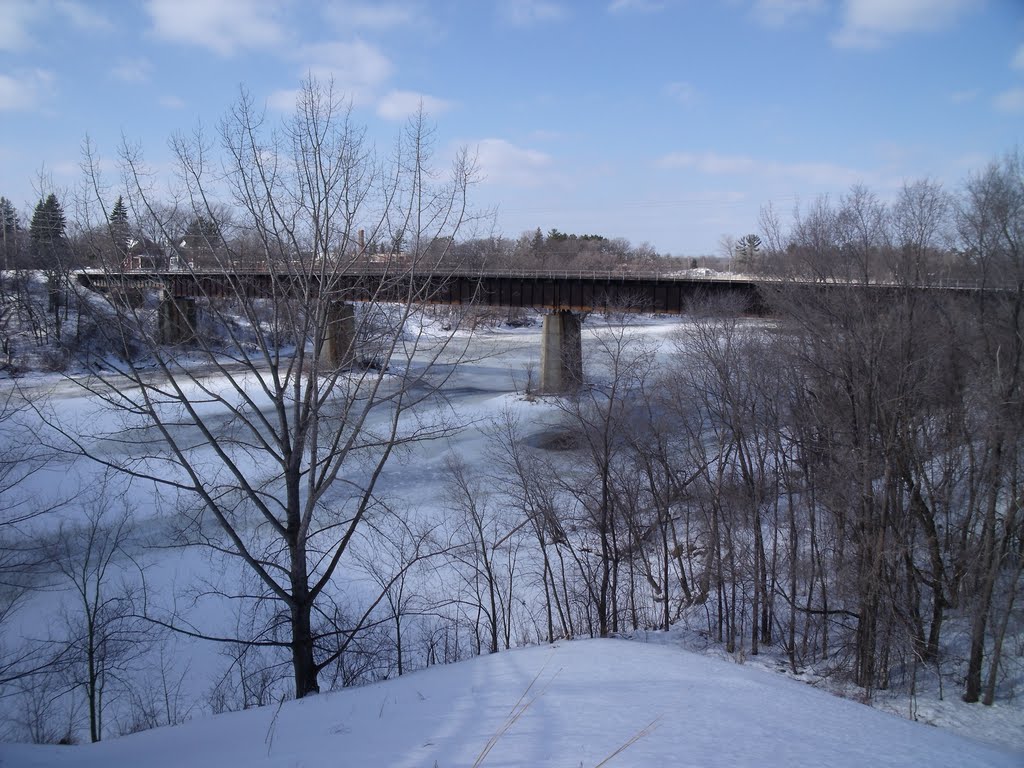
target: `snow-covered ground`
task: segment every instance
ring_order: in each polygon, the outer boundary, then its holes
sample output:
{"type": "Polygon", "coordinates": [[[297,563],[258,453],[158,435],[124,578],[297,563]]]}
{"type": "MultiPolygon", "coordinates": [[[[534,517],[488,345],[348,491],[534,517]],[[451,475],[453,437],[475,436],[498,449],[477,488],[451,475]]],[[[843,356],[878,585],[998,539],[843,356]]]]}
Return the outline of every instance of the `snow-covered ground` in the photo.
{"type": "MultiPolygon", "coordinates": [[[[205,699],[225,662],[217,646],[181,639],[174,648],[179,668],[188,668],[183,697],[195,702],[190,723],[79,747],[0,746],[1,766],[276,765],[471,766],[495,735],[502,734],[481,765],[596,765],[634,737],[638,737],[611,765],[1024,765],[1024,708],[1015,700],[987,708],[964,705],[950,689],[942,702],[927,691],[913,699],[876,695],[875,704],[941,727],[931,728],[816,689],[806,682],[836,690],[832,681],[786,679],[769,653],[756,663],[738,665],[712,646],[701,653],[692,633],[677,631],[638,635],[639,641],[578,641],[511,651],[454,665],[418,671],[395,680],[276,706],[210,717],[205,699]],[[517,719],[517,704],[530,703],[517,719]]],[[[486,463],[487,421],[509,407],[518,413],[528,434],[548,430],[554,411],[549,402],[524,400],[525,383],[539,356],[539,326],[486,332],[473,340],[469,358],[445,388],[449,404],[467,426],[452,441],[419,446],[387,468],[384,482],[391,497],[408,499],[408,513],[426,517],[443,515],[444,461],[451,452],[474,468],[486,463]]],[[[151,589],[162,586],[169,601],[184,596],[198,577],[211,578],[209,560],[197,552],[139,549],[151,589]]],[[[95,425],[100,418],[82,392],[57,378],[29,381],[39,393],[51,392],[48,406],[59,420],[95,425]]],[[[31,478],[27,492],[56,500],[90,486],[95,468],[82,463],[49,468],[31,478]]],[[[61,612],[61,593],[53,590],[37,596],[19,615],[11,634],[38,638],[61,612]]],[[[140,539],[158,532],[163,511],[151,486],[124,487],[123,501],[133,510],[140,539]]],[[[665,341],[679,324],[679,319],[634,320],[635,330],[653,342],[665,341]]],[[[210,630],[217,619],[231,621],[219,605],[200,606],[191,617],[210,630]]],[[[585,350],[603,330],[600,317],[585,325],[585,350]]]]}
{"type": "Polygon", "coordinates": [[[832,766],[931,766],[1020,766],[1024,753],[1015,753],[880,712],[771,673],[659,645],[617,640],[583,640],[505,652],[443,667],[434,667],[378,684],[326,694],[282,705],[199,719],[175,728],[163,728],[84,747],[0,746],[2,764],[24,768],[110,768],[114,766],[221,768],[228,766],[299,768],[333,765],[445,768],[452,766],[595,766],[622,749],[608,764],[626,766],[832,766]]]}

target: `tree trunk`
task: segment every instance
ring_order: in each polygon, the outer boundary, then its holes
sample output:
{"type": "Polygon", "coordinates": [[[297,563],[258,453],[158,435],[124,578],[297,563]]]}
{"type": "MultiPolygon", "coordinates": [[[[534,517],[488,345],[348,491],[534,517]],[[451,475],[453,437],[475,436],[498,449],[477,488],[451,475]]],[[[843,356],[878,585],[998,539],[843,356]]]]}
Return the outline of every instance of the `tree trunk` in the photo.
{"type": "Polygon", "coordinates": [[[295,697],[299,699],[311,694],[319,693],[318,670],[314,654],[315,643],[312,634],[311,614],[312,602],[305,601],[293,603],[291,610],[291,625],[292,637],[291,646],[295,688],[295,697]]]}
{"type": "MultiPolygon", "coordinates": [[[[998,574],[998,558],[995,551],[996,546],[995,542],[996,512],[999,486],[996,482],[994,487],[990,489],[982,535],[981,550],[978,556],[980,561],[980,573],[976,589],[977,600],[971,628],[971,642],[965,688],[963,700],[968,703],[976,703],[982,694],[982,673],[986,632],[995,580],[998,574]]],[[[1001,463],[1001,451],[998,446],[993,460],[997,468],[1001,463]]]]}
{"type": "MultiPolygon", "coordinates": [[[[1024,559],[1018,556],[1018,563],[1010,581],[1009,593],[1006,600],[1006,605],[994,634],[994,640],[990,663],[990,668],[982,703],[987,706],[991,706],[994,702],[996,684],[1005,636],[1015,600],[1017,589],[1024,566],[1024,559]]],[[[1007,525],[1007,537],[1009,538],[1012,525],[1007,525]]]]}

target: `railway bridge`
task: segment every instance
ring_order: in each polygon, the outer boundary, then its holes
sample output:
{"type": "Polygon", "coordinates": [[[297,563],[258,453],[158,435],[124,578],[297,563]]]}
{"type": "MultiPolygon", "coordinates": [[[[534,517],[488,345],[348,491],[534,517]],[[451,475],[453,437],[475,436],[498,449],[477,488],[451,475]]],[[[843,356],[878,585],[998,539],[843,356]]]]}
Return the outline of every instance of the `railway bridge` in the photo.
{"type": "MultiPolygon", "coordinates": [[[[184,343],[192,338],[196,325],[199,299],[239,297],[268,299],[290,295],[329,296],[331,316],[323,350],[333,364],[342,365],[353,358],[355,341],[355,302],[388,302],[537,309],[543,311],[540,385],[543,392],[557,392],[572,388],[582,377],[581,314],[609,310],[634,313],[681,314],[696,304],[712,300],[727,300],[737,313],[764,314],[768,307],[766,292],[772,284],[747,277],[695,275],[691,272],[663,273],[575,272],[559,271],[530,272],[506,271],[457,272],[374,269],[370,267],[318,275],[314,271],[193,269],[174,271],[79,272],[78,279],[84,287],[108,294],[127,294],[153,290],[160,294],[159,325],[162,343],[184,343]]],[[[858,286],[892,291],[892,286],[858,286]]]]}

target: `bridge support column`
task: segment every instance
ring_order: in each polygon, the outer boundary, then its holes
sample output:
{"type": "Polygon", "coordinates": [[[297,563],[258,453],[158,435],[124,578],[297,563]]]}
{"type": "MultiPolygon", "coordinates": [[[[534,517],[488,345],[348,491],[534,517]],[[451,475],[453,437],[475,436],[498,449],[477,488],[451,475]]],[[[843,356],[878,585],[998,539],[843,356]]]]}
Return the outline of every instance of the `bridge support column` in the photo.
{"type": "Polygon", "coordinates": [[[115,290],[110,293],[110,301],[132,309],[141,309],[145,304],[145,293],[142,289],[126,288],[115,290]]]}
{"type": "Polygon", "coordinates": [[[163,344],[170,345],[186,343],[194,339],[197,325],[198,313],[195,299],[174,297],[165,290],[161,295],[158,312],[159,341],[163,344]]]}
{"type": "Polygon", "coordinates": [[[355,361],[356,353],[356,326],[354,305],[347,302],[333,302],[328,309],[327,326],[322,352],[322,362],[331,367],[343,367],[350,366],[355,361]]]}
{"type": "Polygon", "coordinates": [[[540,388],[542,393],[549,394],[572,391],[578,387],[583,380],[581,322],[580,316],[569,311],[560,311],[544,315],[541,340],[540,388]]]}

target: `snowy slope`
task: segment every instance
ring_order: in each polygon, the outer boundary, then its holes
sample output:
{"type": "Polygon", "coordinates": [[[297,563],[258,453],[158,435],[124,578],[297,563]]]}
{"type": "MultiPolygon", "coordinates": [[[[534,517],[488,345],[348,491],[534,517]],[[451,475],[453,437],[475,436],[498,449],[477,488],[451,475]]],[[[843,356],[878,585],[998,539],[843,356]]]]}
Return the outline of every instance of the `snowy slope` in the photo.
{"type": "Polygon", "coordinates": [[[91,746],[67,747],[0,746],[0,765],[97,768],[185,766],[192,768],[338,766],[470,766],[500,729],[525,691],[531,704],[495,745],[482,766],[595,766],[653,722],[655,727],[607,764],[626,766],[930,766],[1021,766],[1024,754],[1005,751],[832,696],[767,671],[720,661],[665,646],[618,640],[587,640],[516,650],[444,667],[435,667],[380,684],[328,694],[285,705],[198,719],[180,727],[159,729],[91,746]]]}

